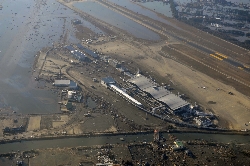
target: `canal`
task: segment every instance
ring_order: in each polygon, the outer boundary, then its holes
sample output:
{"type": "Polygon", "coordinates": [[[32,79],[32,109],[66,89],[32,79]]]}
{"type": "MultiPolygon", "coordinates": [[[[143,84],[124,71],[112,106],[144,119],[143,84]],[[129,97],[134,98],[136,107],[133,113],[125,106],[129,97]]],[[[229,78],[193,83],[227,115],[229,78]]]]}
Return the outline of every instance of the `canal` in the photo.
{"type": "MultiPolygon", "coordinates": [[[[49,140],[40,140],[26,141],[3,144],[0,144],[0,153],[7,153],[13,151],[25,151],[33,149],[59,148],[67,147],[90,146],[97,145],[114,144],[118,144],[142,142],[152,142],[153,140],[153,133],[148,134],[126,135],[104,136],[81,137],[73,138],[57,138],[49,140]],[[121,141],[120,138],[124,138],[124,141],[121,141]]],[[[224,143],[233,143],[231,142],[243,144],[246,143],[250,143],[250,136],[237,135],[215,134],[192,133],[170,133],[177,137],[177,139],[185,141],[199,139],[203,139],[208,141],[212,141],[224,143]]],[[[162,135],[166,138],[168,138],[169,133],[165,133],[162,135]]]]}

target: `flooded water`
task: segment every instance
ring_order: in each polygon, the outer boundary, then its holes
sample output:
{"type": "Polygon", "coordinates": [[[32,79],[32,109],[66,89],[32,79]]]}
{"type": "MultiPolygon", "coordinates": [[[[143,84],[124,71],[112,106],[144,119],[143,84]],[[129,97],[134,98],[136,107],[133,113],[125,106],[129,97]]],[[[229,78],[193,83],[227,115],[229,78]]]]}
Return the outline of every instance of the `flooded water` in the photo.
{"type": "MultiPolygon", "coordinates": [[[[139,142],[152,142],[153,140],[153,133],[151,134],[126,135],[114,136],[108,136],[92,137],[86,138],[88,137],[74,138],[68,138],[48,140],[26,141],[12,143],[6,144],[0,144],[0,153],[6,153],[11,151],[15,151],[19,150],[24,151],[33,149],[60,148],[67,147],[88,146],[99,145],[112,144],[116,144],[139,142]],[[124,138],[124,141],[121,141],[120,138],[124,138]]],[[[233,135],[211,134],[188,133],[173,133],[173,135],[177,137],[177,139],[185,141],[197,139],[202,139],[210,141],[211,140],[224,143],[229,143],[233,142],[238,143],[249,143],[250,139],[250,136],[233,135]]],[[[168,134],[166,133],[162,135],[166,138],[168,138],[168,134]]]]}
{"type": "Polygon", "coordinates": [[[250,4],[250,1],[248,0],[226,0],[226,1],[234,3],[239,3],[237,4],[241,3],[246,4],[250,4]]]}
{"type": "MultiPolygon", "coordinates": [[[[52,43],[58,43],[60,39],[60,36],[66,33],[68,34],[67,42],[72,43],[80,42],[74,37],[75,30],[71,23],[71,19],[82,19],[71,10],[66,8],[54,0],[43,0],[45,1],[36,0],[32,1],[28,0],[17,1],[13,0],[3,1],[1,3],[3,8],[0,11],[0,42],[1,40],[0,49],[0,108],[8,108],[14,110],[18,113],[49,113],[58,112],[56,94],[46,90],[35,89],[37,83],[31,78],[32,72],[32,67],[35,55],[37,51],[46,46],[52,46],[52,43]]],[[[90,27],[94,30],[98,31],[96,27],[83,20],[82,21],[84,25],[90,27]]]]}
{"type": "Polygon", "coordinates": [[[175,25],[159,16],[158,15],[157,13],[160,13],[165,15],[169,17],[172,17],[172,13],[169,5],[167,5],[162,2],[155,1],[151,2],[140,3],[138,2],[137,4],[128,0],[107,0],[113,3],[126,8],[130,10],[139,14],[144,15],[148,17],[161,22],[175,27],[175,25]],[[153,11],[150,11],[153,10],[156,9],[153,13],[153,11]],[[141,5],[145,7],[143,7],[139,6],[141,5]],[[166,14],[163,13],[165,12],[166,14]],[[150,8],[151,10],[149,10],[150,8]],[[137,5],[138,4],[140,5],[137,5]]]}
{"type": "Polygon", "coordinates": [[[196,2],[192,0],[175,0],[173,1],[177,3],[186,4],[192,2],[196,2]]]}
{"type": "Polygon", "coordinates": [[[152,18],[153,17],[154,17],[153,19],[157,18],[157,21],[160,17],[157,16],[156,13],[152,12],[153,11],[147,10],[148,9],[150,9],[158,13],[160,13],[168,17],[173,17],[172,14],[172,12],[169,4],[165,3],[161,1],[157,1],[141,2],[133,2],[129,0],[107,0],[113,3],[118,4],[118,5],[129,9],[130,10],[135,11],[133,12],[138,12],[138,14],[142,14],[152,18]],[[140,4],[138,5],[135,4],[140,4]],[[143,7],[141,7],[142,5],[143,7]],[[146,9],[144,8],[148,8],[146,9]]]}
{"type": "Polygon", "coordinates": [[[95,101],[90,97],[88,97],[87,100],[87,106],[92,109],[96,108],[97,105],[95,101]]]}
{"type": "Polygon", "coordinates": [[[74,3],[74,6],[79,9],[91,15],[112,25],[113,26],[117,27],[126,31],[136,37],[139,38],[151,40],[158,40],[160,39],[159,35],[150,30],[143,26],[116,12],[107,8],[96,2],[92,1],[86,1],[82,2],[78,2],[74,3]]]}
{"type": "Polygon", "coordinates": [[[152,10],[157,11],[155,12],[160,13],[168,17],[173,17],[172,12],[170,6],[170,4],[167,4],[163,2],[159,1],[152,1],[154,2],[138,3],[141,5],[152,10]]]}

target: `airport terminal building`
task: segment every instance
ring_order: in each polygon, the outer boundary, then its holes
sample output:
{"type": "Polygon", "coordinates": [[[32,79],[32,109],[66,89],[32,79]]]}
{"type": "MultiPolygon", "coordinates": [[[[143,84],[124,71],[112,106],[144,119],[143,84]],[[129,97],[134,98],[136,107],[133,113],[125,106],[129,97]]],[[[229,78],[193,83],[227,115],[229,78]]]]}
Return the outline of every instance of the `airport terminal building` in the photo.
{"type": "Polygon", "coordinates": [[[164,87],[163,86],[159,86],[158,84],[144,76],[140,74],[138,74],[136,75],[127,81],[137,86],[140,90],[141,90],[145,92],[149,95],[150,95],[157,100],[162,103],[168,106],[171,111],[176,112],[183,110],[185,107],[190,105],[190,104],[178,96],[174,94],[168,90],[164,87]]]}

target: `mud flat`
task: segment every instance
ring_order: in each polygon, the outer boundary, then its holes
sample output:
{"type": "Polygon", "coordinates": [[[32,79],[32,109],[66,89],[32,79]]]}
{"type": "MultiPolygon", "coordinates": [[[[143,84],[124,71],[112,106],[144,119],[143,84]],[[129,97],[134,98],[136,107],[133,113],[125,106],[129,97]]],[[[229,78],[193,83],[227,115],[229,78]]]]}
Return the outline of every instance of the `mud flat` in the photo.
{"type": "Polygon", "coordinates": [[[39,130],[40,128],[40,126],[41,116],[33,116],[35,117],[30,117],[29,120],[28,124],[27,131],[39,130]]]}

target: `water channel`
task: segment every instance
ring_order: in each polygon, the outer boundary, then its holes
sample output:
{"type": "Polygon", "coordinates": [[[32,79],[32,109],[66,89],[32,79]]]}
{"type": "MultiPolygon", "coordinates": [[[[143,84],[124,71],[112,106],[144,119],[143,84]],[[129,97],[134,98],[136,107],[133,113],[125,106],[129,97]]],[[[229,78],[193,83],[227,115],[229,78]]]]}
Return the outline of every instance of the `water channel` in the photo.
{"type": "MultiPolygon", "coordinates": [[[[115,144],[119,143],[120,144],[126,143],[143,142],[152,142],[153,140],[153,133],[151,134],[146,134],[128,135],[106,136],[86,137],[70,138],[66,138],[58,139],[56,138],[52,140],[45,140],[27,141],[17,142],[5,144],[0,144],[0,153],[7,153],[12,151],[17,151],[19,150],[24,151],[34,149],[58,148],[68,147],[89,146],[98,145],[115,144]],[[124,138],[124,141],[121,141],[120,138],[124,138]]],[[[203,139],[209,141],[213,140],[212,141],[224,143],[233,143],[231,142],[242,144],[246,143],[250,143],[250,136],[234,135],[213,134],[191,133],[170,133],[177,137],[177,139],[185,141],[199,139],[203,139]]],[[[163,136],[168,139],[168,133],[164,133],[163,136]]]]}

